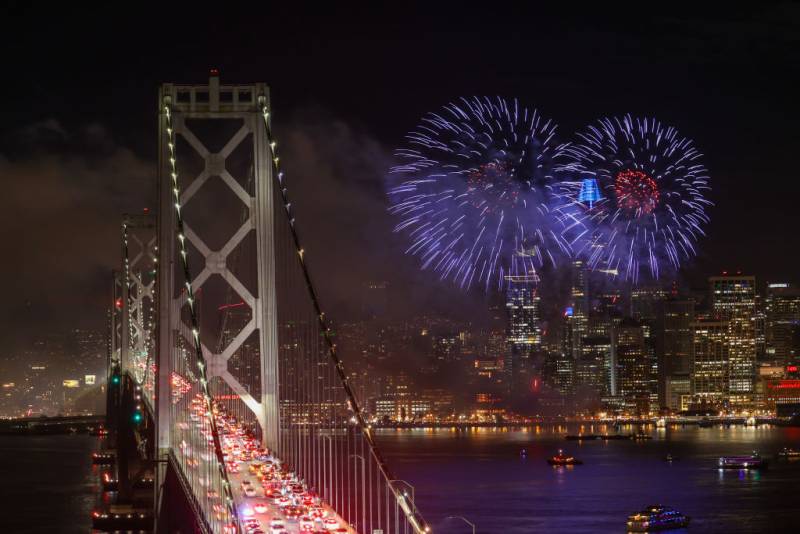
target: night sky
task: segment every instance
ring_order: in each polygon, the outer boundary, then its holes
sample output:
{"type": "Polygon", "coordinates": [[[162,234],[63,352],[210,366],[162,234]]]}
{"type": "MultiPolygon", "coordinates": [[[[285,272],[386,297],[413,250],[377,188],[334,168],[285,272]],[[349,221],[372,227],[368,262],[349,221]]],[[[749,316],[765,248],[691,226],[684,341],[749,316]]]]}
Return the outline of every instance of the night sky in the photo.
{"type": "Polygon", "coordinates": [[[256,8],[219,3],[213,11],[236,10],[238,15],[202,18],[155,4],[146,9],[112,3],[82,13],[73,3],[63,10],[36,8],[25,2],[8,2],[2,12],[3,82],[0,86],[0,180],[6,208],[0,211],[0,237],[5,255],[0,267],[4,288],[0,306],[0,348],[24,341],[41,328],[103,327],[112,267],[119,263],[119,215],[154,205],[157,135],[156,95],[159,82],[203,83],[210,67],[220,68],[223,83],[266,81],[271,87],[276,132],[284,150],[284,163],[312,267],[334,316],[347,317],[354,309],[353,293],[363,280],[388,280],[396,287],[409,288],[408,311],[447,307],[468,298],[416,271],[414,260],[401,257],[402,239],[392,234],[382,183],[394,148],[422,114],[460,96],[489,95],[516,97],[557,121],[562,138],[600,116],[626,113],[654,116],[692,138],[705,155],[716,205],[697,259],[683,275],[694,286],[714,271],[742,269],[764,280],[798,280],[799,243],[798,105],[800,4],[755,4],[748,9],[719,4],[701,10],[694,4],[666,3],[650,12],[599,5],[591,11],[572,4],[562,12],[491,3],[472,8],[460,3],[433,11],[398,2],[393,10],[333,3],[301,13],[263,2],[256,8]]]}

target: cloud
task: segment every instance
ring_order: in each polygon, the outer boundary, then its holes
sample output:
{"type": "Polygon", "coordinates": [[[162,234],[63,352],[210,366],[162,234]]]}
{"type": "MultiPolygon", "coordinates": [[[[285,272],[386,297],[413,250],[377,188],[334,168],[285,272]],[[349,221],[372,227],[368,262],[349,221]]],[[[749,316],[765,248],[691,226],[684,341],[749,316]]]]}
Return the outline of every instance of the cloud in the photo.
{"type": "MultiPolygon", "coordinates": [[[[110,290],[110,270],[120,267],[120,221],[123,213],[139,213],[145,207],[154,207],[157,164],[118,144],[106,126],[95,123],[69,129],[53,118],[27,126],[0,141],[0,184],[6,201],[0,212],[0,240],[5,246],[5,261],[0,262],[0,275],[7,285],[0,307],[0,342],[25,341],[32,335],[78,327],[104,328],[110,290]]],[[[440,281],[431,273],[420,273],[415,259],[404,256],[404,240],[392,232],[394,222],[388,214],[383,180],[391,162],[390,150],[365,131],[316,108],[297,112],[277,129],[290,197],[313,277],[325,307],[337,321],[359,314],[362,306],[362,287],[369,281],[389,281],[393,315],[470,309],[459,305],[469,298],[440,281]]]]}
{"type": "Polygon", "coordinates": [[[18,339],[20,335],[89,324],[99,328],[103,325],[110,283],[110,270],[118,265],[120,256],[119,225],[122,212],[139,212],[154,196],[155,166],[115,143],[99,124],[70,132],[53,118],[26,127],[8,137],[14,140],[0,154],[0,189],[4,194],[4,205],[0,212],[0,240],[5,248],[5,261],[0,262],[0,274],[6,285],[0,315],[0,340],[18,339]]]}
{"type": "Polygon", "coordinates": [[[362,290],[367,281],[389,281],[390,313],[395,316],[406,316],[410,314],[445,312],[458,314],[459,310],[472,310],[471,317],[485,309],[484,295],[464,294],[448,283],[440,282],[433,272],[420,272],[417,259],[404,255],[406,244],[402,236],[393,233],[394,221],[387,211],[388,204],[385,192],[385,178],[392,161],[391,151],[362,128],[345,122],[318,109],[306,109],[293,115],[284,127],[277,130],[287,177],[286,181],[309,266],[318,290],[336,318],[351,317],[359,312],[362,304],[362,290]],[[476,299],[481,303],[476,307],[463,305],[476,299]]]}

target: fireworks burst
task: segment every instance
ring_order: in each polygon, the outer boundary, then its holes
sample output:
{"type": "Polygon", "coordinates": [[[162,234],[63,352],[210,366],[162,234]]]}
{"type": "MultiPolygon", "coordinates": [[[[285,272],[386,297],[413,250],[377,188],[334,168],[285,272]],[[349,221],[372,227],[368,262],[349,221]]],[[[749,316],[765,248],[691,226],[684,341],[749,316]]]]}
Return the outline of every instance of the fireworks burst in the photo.
{"type": "Polygon", "coordinates": [[[555,264],[555,253],[570,250],[564,234],[580,224],[567,202],[557,202],[564,208],[554,211],[553,161],[562,155],[565,147],[555,142],[556,124],[539,116],[538,111],[501,98],[474,97],[461,99],[423,117],[416,129],[406,136],[407,146],[396,151],[399,164],[391,168],[389,190],[390,212],[399,218],[394,231],[406,233],[411,243],[406,252],[419,257],[423,269],[433,269],[443,279],[451,279],[464,289],[477,282],[488,288],[493,285],[500,287],[511,277],[535,277],[536,271],[545,261],[555,264]]]}
{"type": "Polygon", "coordinates": [[[702,154],[674,128],[663,125],[656,120],[626,116],[601,119],[578,134],[578,142],[566,148],[567,162],[558,166],[558,170],[571,174],[575,180],[566,185],[573,206],[582,206],[591,222],[592,231],[586,233],[581,241],[573,242],[576,252],[586,256],[590,267],[617,271],[627,279],[637,282],[642,269],[648,270],[653,279],[658,279],[665,258],[667,266],[677,269],[682,261],[696,256],[695,245],[709,219],[704,209],[712,203],[704,197],[710,191],[708,173],[701,161],[702,154]],[[590,205],[582,201],[580,189],[587,178],[596,179],[603,198],[590,205]]]}

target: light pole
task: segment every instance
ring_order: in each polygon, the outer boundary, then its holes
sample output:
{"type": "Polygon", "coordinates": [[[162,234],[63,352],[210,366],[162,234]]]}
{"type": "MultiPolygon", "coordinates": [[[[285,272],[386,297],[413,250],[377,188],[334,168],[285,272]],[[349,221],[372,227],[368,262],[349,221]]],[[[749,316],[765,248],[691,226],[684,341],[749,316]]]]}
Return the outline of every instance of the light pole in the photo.
{"type": "MultiPolygon", "coordinates": [[[[399,482],[403,483],[411,489],[411,500],[413,504],[415,501],[415,489],[413,485],[406,481],[401,479],[395,479],[387,481],[394,486],[394,483],[399,482]]],[[[403,493],[407,498],[407,492],[404,491],[403,493]]]]}
{"type": "Polygon", "coordinates": [[[357,458],[361,460],[361,467],[362,465],[361,473],[362,497],[361,495],[362,519],[362,523],[359,529],[356,529],[362,532],[366,532],[366,461],[364,457],[358,454],[351,454],[350,457],[354,459],[357,458]]]}
{"type": "Polygon", "coordinates": [[[324,434],[320,434],[320,437],[328,440],[328,460],[329,472],[326,478],[328,495],[327,496],[328,501],[331,506],[335,506],[333,491],[334,487],[333,474],[333,441],[332,436],[324,434]]]}
{"type": "Polygon", "coordinates": [[[472,534],[476,534],[476,528],[475,524],[466,519],[465,517],[461,516],[449,516],[444,519],[447,520],[454,519],[458,519],[464,522],[471,527],[472,531],[472,534]]]}

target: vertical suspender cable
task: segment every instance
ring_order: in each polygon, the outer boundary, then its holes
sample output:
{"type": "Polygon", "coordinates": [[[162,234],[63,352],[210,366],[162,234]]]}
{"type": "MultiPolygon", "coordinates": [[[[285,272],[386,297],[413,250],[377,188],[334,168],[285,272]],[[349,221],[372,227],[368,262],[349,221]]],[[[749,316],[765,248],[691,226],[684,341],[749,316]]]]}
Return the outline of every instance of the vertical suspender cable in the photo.
{"type": "Polygon", "coordinates": [[[304,250],[301,245],[291,213],[287,190],[283,183],[283,174],[280,169],[280,160],[276,150],[277,144],[273,137],[271,129],[270,112],[264,97],[260,97],[261,110],[266,132],[267,141],[271,151],[273,172],[279,189],[285,212],[289,222],[289,227],[294,247],[297,253],[304,281],[310,296],[328,351],[331,360],[334,365],[335,371],[345,392],[347,406],[352,416],[352,422],[358,427],[387,482],[387,484],[397,503],[403,502],[402,508],[407,521],[417,534],[422,534],[431,530],[408,504],[407,500],[400,494],[391,481],[395,480],[391,473],[374,441],[370,427],[366,422],[350,386],[342,362],[338,356],[330,327],[321,308],[317,294],[304,258],[304,250]]]}

